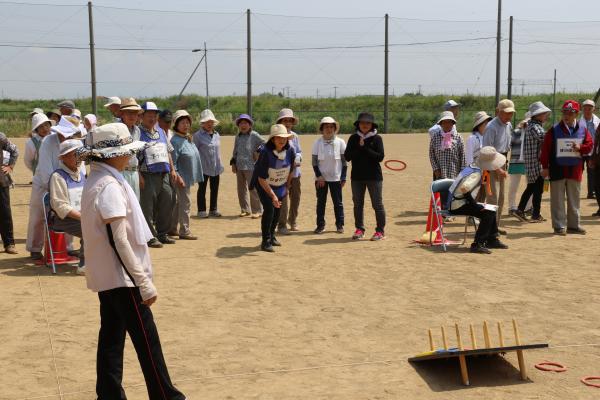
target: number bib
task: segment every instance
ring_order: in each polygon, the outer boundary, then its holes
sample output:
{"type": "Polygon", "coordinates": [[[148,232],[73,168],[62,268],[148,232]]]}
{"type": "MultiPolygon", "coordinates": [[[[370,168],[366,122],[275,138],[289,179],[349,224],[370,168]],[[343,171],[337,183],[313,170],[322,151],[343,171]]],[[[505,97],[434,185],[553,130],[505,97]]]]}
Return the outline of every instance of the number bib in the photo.
{"type": "Polygon", "coordinates": [[[81,201],[83,189],[83,185],[78,187],[68,188],[69,195],[69,198],[71,206],[77,211],[80,212],[81,210],[81,201]]]}
{"type": "Polygon", "coordinates": [[[576,158],[581,158],[580,152],[574,149],[574,144],[581,145],[583,139],[577,138],[558,138],[556,141],[556,157],[559,158],[567,157],[576,158]]]}
{"type": "Polygon", "coordinates": [[[146,162],[149,166],[154,164],[161,163],[169,163],[168,152],[166,143],[159,142],[154,145],[146,149],[146,162]]]}
{"type": "Polygon", "coordinates": [[[276,169],[274,168],[269,168],[268,173],[268,177],[267,181],[270,186],[277,187],[284,185],[287,181],[290,171],[289,165],[288,167],[276,169]]]}

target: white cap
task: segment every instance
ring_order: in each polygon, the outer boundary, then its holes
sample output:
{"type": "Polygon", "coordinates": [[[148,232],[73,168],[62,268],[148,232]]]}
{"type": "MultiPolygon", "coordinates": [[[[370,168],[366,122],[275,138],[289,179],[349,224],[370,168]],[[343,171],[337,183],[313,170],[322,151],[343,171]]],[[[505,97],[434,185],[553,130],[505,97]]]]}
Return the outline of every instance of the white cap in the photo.
{"type": "Polygon", "coordinates": [[[106,108],[107,108],[111,105],[115,104],[117,105],[121,105],[121,99],[118,97],[107,97],[107,103],[103,106],[106,108]]]}
{"type": "Polygon", "coordinates": [[[83,144],[81,140],[73,139],[69,139],[62,142],[59,147],[59,156],[63,156],[69,153],[82,147],[83,147],[83,144]]]}
{"type": "Polygon", "coordinates": [[[593,100],[589,99],[588,99],[583,102],[582,106],[590,106],[595,107],[595,102],[593,100]]]}
{"type": "Polygon", "coordinates": [[[451,99],[445,103],[443,108],[444,108],[445,111],[449,111],[452,108],[461,106],[459,105],[461,104],[451,99]]]}
{"type": "Polygon", "coordinates": [[[149,101],[144,103],[141,106],[144,111],[154,111],[159,112],[161,111],[154,102],[149,101]]]}

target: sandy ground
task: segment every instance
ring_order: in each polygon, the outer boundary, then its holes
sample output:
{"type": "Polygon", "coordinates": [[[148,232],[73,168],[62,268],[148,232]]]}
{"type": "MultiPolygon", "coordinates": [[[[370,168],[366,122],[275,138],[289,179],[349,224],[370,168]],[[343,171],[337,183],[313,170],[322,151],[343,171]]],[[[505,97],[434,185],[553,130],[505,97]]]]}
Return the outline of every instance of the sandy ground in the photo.
{"type": "MultiPolygon", "coordinates": [[[[600,220],[589,217],[595,209],[593,200],[582,200],[582,225],[589,231],[587,236],[553,237],[550,224],[521,224],[508,216],[505,221],[510,249],[487,256],[469,254],[464,246],[452,249],[447,253],[410,244],[424,232],[431,172],[426,155],[427,135],[387,135],[384,139],[387,157],[405,160],[409,167],[403,172],[385,171],[384,193],[387,216],[387,240],[382,242],[350,241],[353,225],[351,196],[348,186],[344,191],[347,223],[344,236],[331,232],[314,236],[315,197],[311,167],[305,163],[299,233],[279,238],[283,244],[274,255],[259,252],[259,221],[239,217],[234,175],[227,170],[221,181],[220,208],[224,215],[221,219],[193,220],[191,229],[202,239],[196,242],[182,241],[162,249],[151,250],[160,300],[153,306],[171,376],[190,399],[592,399],[599,393],[579,382],[580,376],[600,374],[600,346],[559,347],[600,342],[598,324],[598,262],[593,260],[599,244],[600,220]],[[514,343],[510,319],[519,319],[523,343],[548,342],[553,348],[525,353],[530,381],[520,382],[515,356],[470,362],[472,387],[462,387],[457,363],[448,362],[416,368],[407,362],[407,357],[428,350],[427,328],[433,328],[439,345],[439,326],[460,323],[468,343],[468,323],[477,324],[478,342],[482,344],[481,321],[504,321],[505,342],[514,343]],[[532,366],[545,359],[565,363],[570,370],[561,374],[539,372],[532,366]]],[[[12,203],[19,256],[0,255],[0,399],[95,399],[95,356],[99,316],[97,296],[85,288],[85,278],[74,275],[74,267],[62,267],[56,276],[30,262],[24,248],[30,188],[28,172],[19,161],[12,203]]],[[[124,384],[130,400],[148,398],[134,350],[127,341],[124,384]]],[[[223,139],[223,159],[228,161],[233,140],[229,137],[223,139]]],[[[374,215],[369,205],[365,212],[369,235],[373,233],[374,215]]],[[[459,239],[463,219],[447,226],[459,239]]],[[[315,136],[302,136],[302,147],[309,151],[315,136]]],[[[333,228],[333,211],[327,207],[328,228],[333,228]]],[[[546,193],[542,214],[550,217],[546,193]]],[[[492,329],[492,342],[498,342],[497,329],[492,329]]],[[[23,150],[24,140],[16,141],[23,150]]]]}

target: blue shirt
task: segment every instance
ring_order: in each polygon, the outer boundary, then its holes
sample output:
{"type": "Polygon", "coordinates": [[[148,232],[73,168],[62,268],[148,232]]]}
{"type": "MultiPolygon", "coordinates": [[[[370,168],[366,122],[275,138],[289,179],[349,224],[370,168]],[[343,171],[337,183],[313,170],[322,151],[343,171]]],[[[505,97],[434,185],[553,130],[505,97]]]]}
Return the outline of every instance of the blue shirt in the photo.
{"type": "Polygon", "coordinates": [[[220,152],[220,134],[214,130],[212,135],[202,129],[201,129],[193,135],[193,141],[199,152],[202,164],[203,174],[209,176],[217,176],[224,172],[224,168],[221,161],[220,152]]]}
{"type": "Polygon", "coordinates": [[[175,133],[171,140],[171,144],[174,150],[171,154],[173,163],[176,171],[182,178],[186,186],[187,187],[191,187],[197,182],[201,182],[204,180],[201,159],[200,155],[196,146],[185,137],[175,133]]]}
{"type": "Polygon", "coordinates": [[[290,172],[294,167],[294,161],[296,154],[293,148],[290,145],[285,151],[285,156],[283,160],[280,159],[275,155],[273,146],[270,142],[261,149],[259,157],[254,167],[254,171],[251,186],[259,187],[258,178],[266,179],[276,196],[280,199],[286,196],[287,192],[287,182],[290,172]]]}
{"type": "MultiPolygon", "coordinates": [[[[296,133],[292,132],[293,136],[289,138],[288,142],[290,146],[295,152],[297,154],[301,156],[302,152],[298,136],[296,133]]],[[[293,177],[298,179],[301,175],[301,170],[298,165],[294,170],[293,177]]]]}

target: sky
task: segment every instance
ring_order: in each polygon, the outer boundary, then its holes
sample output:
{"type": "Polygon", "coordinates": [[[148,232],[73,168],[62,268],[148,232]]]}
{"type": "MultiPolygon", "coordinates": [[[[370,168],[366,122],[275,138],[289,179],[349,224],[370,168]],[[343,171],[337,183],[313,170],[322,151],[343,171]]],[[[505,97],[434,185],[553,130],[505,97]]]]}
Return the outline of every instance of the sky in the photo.
{"type": "MultiPolygon", "coordinates": [[[[99,0],[94,2],[93,13],[96,57],[97,92],[99,96],[144,97],[177,95],[204,54],[191,50],[207,46],[207,63],[201,63],[184,93],[205,95],[207,74],[209,95],[246,95],[246,9],[251,8],[253,94],[280,93],[294,97],[324,97],[383,94],[384,48],[384,14],[389,13],[389,72],[390,94],[416,93],[457,95],[469,93],[494,95],[495,74],[497,1],[493,0],[358,1],[354,0],[255,1],[223,0],[216,2],[146,0],[142,1],[99,0]]],[[[0,97],[22,99],[87,97],[91,95],[88,20],[86,2],[70,0],[0,1],[0,97]]],[[[508,58],[508,16],[514,16],[513,94],[551,92],[554,68],[557,72],[557,90],[595,93],[600,83],[600,1],[579,1],[574,6],[555,0],[503,0],[501,76],[502,93],[506,93],[508,58]]]]}

